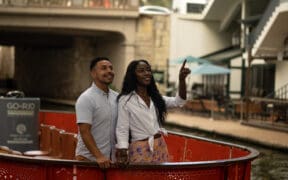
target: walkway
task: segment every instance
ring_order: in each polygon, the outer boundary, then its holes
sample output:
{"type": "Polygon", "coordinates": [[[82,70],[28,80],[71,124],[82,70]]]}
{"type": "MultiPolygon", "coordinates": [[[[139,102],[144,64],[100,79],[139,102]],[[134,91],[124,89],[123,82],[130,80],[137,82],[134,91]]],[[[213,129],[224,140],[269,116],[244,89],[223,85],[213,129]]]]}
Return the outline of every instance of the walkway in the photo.
{"type": "Polygon", "coordinates": [[[232,120],[225,120],[221,119],[213,120],[208,117],[203,117],[177,111],[169,112],[167,118],[166,123],[173,124],[190,128],[196,130],[198,130],[215,133],[223,136],[230,137],[251,142],[278,149],[283,149],[288,150],[288,133],[265,129],[244,125],[240,121],[232,120]]]}

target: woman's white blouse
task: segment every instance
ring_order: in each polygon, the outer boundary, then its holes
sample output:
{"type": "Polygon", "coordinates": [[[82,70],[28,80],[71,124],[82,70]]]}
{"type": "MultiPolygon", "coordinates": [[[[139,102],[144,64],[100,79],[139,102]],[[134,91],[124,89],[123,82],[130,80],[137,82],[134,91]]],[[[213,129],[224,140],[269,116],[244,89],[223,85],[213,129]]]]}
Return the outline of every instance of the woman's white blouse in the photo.
{"type": "MultiPolygon", "coordinates": [[[[129,145],[129,130],[131,134],[131,142],[148,138],[148,142],[150,146],[150,150],[153,151],[154,138],[153,137],[157,132],[163,131],[160,128],[158,123],[156,110],[152,99],[150,99],[150,106],[149,108],[139,95],[134,91],[129,94],[123,96],[119,99],[118,110],[118,117],[116,129],[117,144],[116,147],[120,149],[123,148],[127,149],[129,145]]],[[[172,97],[163,96],[167,108],[180,107],[184,105],[186,101],[181,98],[180,96],[172,97]]]]}

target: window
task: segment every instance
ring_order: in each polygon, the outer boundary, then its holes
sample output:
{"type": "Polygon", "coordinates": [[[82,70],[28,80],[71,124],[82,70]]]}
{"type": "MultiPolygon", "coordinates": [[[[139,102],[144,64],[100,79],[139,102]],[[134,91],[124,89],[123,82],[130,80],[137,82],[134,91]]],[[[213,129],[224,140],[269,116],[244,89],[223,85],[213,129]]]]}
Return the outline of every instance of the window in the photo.
{"type": "Polygon", "coordinates": [[[204,4],[191,3],[187,3],[187,13],[202,13],[203,10],[205,6],[204,5],[204,4]]]}

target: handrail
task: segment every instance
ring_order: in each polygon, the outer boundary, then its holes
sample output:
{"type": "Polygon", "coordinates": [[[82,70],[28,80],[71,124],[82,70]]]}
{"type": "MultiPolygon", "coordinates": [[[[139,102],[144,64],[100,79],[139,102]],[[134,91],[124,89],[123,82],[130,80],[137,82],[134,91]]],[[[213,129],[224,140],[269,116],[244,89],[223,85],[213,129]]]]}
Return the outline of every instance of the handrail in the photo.
{"type": "Polygon", "coordinates": [[[32,1],[30,0],[24,0],[20,1],[1,1],[0,3],[0,7],[11,7],[9,8],[18,7],[25,7],[56,8],[81,8],[108,9],[115,9],[138,10],[139,5],[139,1],[137,0],[128,1],[126,0],[119,0],[115,1],[105,0],[90,1],[84,0],[55,0],[57,1],[45,0],[32,1]]]}
{"type": "Polygon", "coordinates": [[[164,163],[156,163],[134,164],[122,165],[112,164],[110,168],[106,169],[101,169],[96,162],[86,162],[73,160],[45,158],[39,157],[28,157],[11,154],[6,154],[0,153],[0,168],[3,172],[0,173],[0,178],[9,177],[23,179],[59,179],[75,178],[80,180],[93,179],[104,179],[108,180],[113,179],[163,179],[184,179],[180,177],[190,177],[195,175],[199,178],[204,179],[233,179],[237,177],[241,179],[250,179],[251,161],[259,156],[259,152],[252,148],[232,144],[193,136],[186,135],[181,133],[169,132],[169,136],[167,142],[170,146],[176,148],[174,153],[171,153],[173,161],[164,163]],[[184,145],[185,146],[175,146],[174,142],[184,145]],[[203,148],[199,154],[199,147],[203,148]],[[210,153],[214,149],[211,147],[215,147],[214,152],[210,153]],[[200,155],[200,158],[193,158],[200,155]],[[193,143],[198,146],[198,150],[193,143]]]}
{"type": "MultiPolygon", "coordinates": [[[[176,132],[169,131],[170,134],[172,134],[186,137],[209,142],[221,145],[225,145],[230,146],[235,148],[239,148],[250,152],[249,154],[243,157],[232,158],[230,159],[202,161],[186,162],[170,162],[153,164],[149,163],[145,164],[130,164],[124,167],[126,168],[124,169],[145,168],[151,169],[158,168],[184,168],[207,167],[207,166],[211,167],[216,166],[224,166],[231,163],[252,160],[258,157],[259,153],[258,151],[252,148],[235,144],[223,142],[224,141],[218,141],[200,137],[176,132]]],[[[95,162],[86,162],[74,160],[56,159],[42,158],[38,158],[26,156],[22,156],[11,154],[6,154],[0,153],[0,159],[8,160],[12,160],[18,162],[32,163],[43,164],[54,164],[71,166],[75,165],[84,166],[89,166],[98,168],[98,164],[95,162]]],[[[110,168],[120,168],[115,165],[110,168]]]]}
{"type": "Polygon", "coordinates": [[[288,83],[286,84],[273,92],[267,95],[265,98],[274,98],[285,101],[288,100],[288,83]]]}
{"type": "MultiPolygon", "coordinates": [[[[4,173],[0,173],[0,177],[7,176],[15,178],[19,178],[19,174],[27,179],[52,179],[67,179],[68,177],[75,178],[82,180],[93,178],[110,180],[111,179],[170,179],[173,175],[177,180],[180,177],[188,177],[196,175],[204,179],[230,179],[237,176],[241,179],[250,179],[251,161],[259,156],[259,152],[255,149],[239,145],[186,134],[177,132],[169,131],[169,137],[164,137],[168,147],[170,161],[165,163],[128,164],[127,166],[113,164],[109,169],[100,169],[96,162],[85,162],[73,160],[60,159],[57,156],[56,159],[41,157],[28,157],[11,154],[6,154],[0,153],[0,167],[4,173]]],[[[40,115],[39,121],[45,123],[53,125],[60,129],[69,129],[65,123],[75,123],[75,114],[52,113],[46,112],[51,116],[45,116],[45,113],[40,115]]]]}
{"type": "Polygon", "coordinates": [[[255,44],[257,39],[261,33],[261,32],[265,26],[271,16],[275,10],[278,5],[280,4],[280,0],[271,0],[264,13],[262,16],[262,17],[257,26],[253,31],[251,34],[251,42],[250,42],[252,45],[255,44]]]}

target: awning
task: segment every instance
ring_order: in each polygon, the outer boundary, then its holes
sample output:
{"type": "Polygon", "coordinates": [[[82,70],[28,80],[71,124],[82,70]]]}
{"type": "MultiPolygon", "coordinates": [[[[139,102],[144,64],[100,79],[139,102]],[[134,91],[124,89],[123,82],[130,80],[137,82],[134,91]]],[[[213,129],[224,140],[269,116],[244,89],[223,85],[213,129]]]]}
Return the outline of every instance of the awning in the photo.
{"type": "Polygon", "coordinates": [[[230,70],[226,68],[219,66],[211,64],[203,64],[201,65],[200,65],[196,67],[191,70],[192,72],[192,74],[199,75],[208,75],[225,74],[229,74],[230,72],[230,70]]]}
{"type": "Polygon", "coordinates": [[[182,64],[186,58],[187,62],[188,63],[197,63],[201,64],[206,63],[210,63],[208,60],[204,59],[191,56],[187,56],[185,57],[181,57],[171,61],[172,64],[182,64]]]}
{"type": "Polygon", "coordinates": [[[224,63],[231,60],[232,59],[236,57],[240,57],[242,54],[242,49],[239,47],[230,47],[223,49],[203,56],[201,58],[208,60],[213,63],[217,63],[216,64],[220,63],[224,63]]]}

